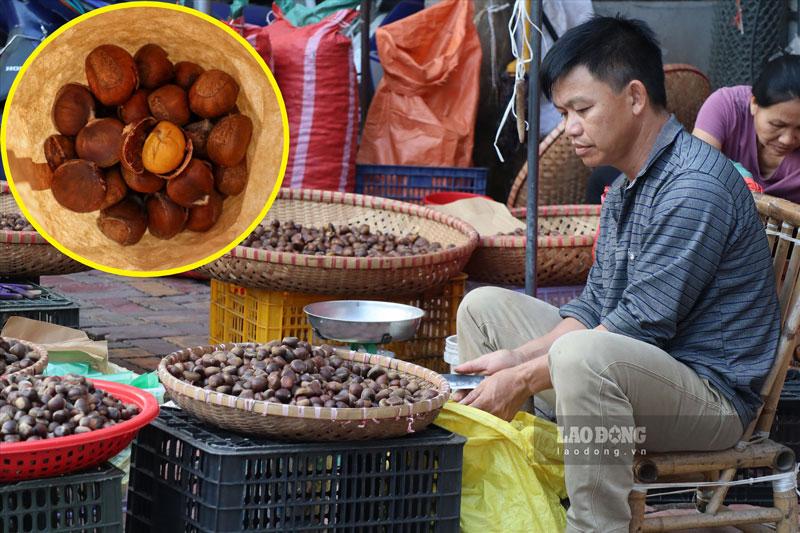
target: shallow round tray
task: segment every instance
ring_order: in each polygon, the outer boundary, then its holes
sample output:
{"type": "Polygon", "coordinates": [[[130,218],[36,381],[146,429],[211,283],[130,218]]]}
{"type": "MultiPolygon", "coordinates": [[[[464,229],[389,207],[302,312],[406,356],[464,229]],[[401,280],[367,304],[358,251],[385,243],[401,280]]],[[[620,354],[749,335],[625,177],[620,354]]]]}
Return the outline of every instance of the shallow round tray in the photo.
{"type": "Polygon", "coordinates": [[[391,232],[397,235],[417,233],[432,242],[440,242],[444,248],[438,252],[406,257],[363,257],[320,256],[274,251],[238,246],[221,258],[199,269],[213,278],[243,286],[270,290],[345,295],[349,297],[416,294],[444,284],[451,278],[460,273],[478,243],[477,231],[465,222],[422,206],[375,197],[327,191],[292,189],[283,188],[264,221],[276,220],[320,227],[326,224],[347,225],[368,224],[373,231],[391,232]]]}
{"type": "Polygon", "coordinates": [[[385,344],[395,341],[406,341],[414,336],[425,313],[422,309],[408,305],[388,302],[357,300],[340,300],[313,303],[305,306],[304,310],[312,327],[321,338],[349,343],[376,343],[385,344]]]}
{"type": "Polygon", "coordinates": [[[171,375],[166,369],[173,355],[184,353],[207,354],[220,349],[229,350],[237,346],[255,346],[252,342],[198,347],[179,351],[164,357],[158,367],[158,376],[173,401],[185,410],[204,422],[239,433],[286,440],[327,441],[398,437],[424,429],[434,420],[451,393],[446,380],[437,373],[414,364],[373,354],[337,349],[336,354],[341,358],[395,370],[433,384],[439,394],[433,399],[395,407],[349,408],[302,407],[241,398],[231,395],[209,391],[184,382],[171,375]]]}

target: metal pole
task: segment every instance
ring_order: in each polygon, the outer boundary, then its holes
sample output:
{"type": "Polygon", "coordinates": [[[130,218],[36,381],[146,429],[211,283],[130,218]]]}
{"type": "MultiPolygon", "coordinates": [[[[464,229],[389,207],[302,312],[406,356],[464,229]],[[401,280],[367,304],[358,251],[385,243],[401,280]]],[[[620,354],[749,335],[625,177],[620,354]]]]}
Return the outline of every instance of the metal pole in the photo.
{"type": "MultiPolygon", "coordinates": [[[[530,35],[530,42],[532,53],[530,67],[528,71],[528,165],[527,226],[526,267],[526,275],[525,292],[529,295],[536,297],[536,278],[538,223],[538,200],[537,196],[538,188],[539,162],[538,146],[539,142],[539,126],[540,120],[539,97],[540,93],[539,70],[541,59],[541,35],[535,28],[531,28],[530,35]]],[[[531,22],[537,28],[541,27],[542,13],[542,0],[531,0],[531,22]]]]}
{"type": "Polygon", "coordinates": [[[195,9],[206,14],[211,14],[211,4],[210,0],[194,0],[193,5],[195,9]]]}
{"type": "Polygon", "coordinates": [[[367,113],[372,94],[371,85],[370,54],[369,46],[370,46],[369,38],[371,17],[371,6],[372,0],[361,0],[361,69],[360,99],[361,113],[361,129],[362,131],[366,121],[367,113]]]}

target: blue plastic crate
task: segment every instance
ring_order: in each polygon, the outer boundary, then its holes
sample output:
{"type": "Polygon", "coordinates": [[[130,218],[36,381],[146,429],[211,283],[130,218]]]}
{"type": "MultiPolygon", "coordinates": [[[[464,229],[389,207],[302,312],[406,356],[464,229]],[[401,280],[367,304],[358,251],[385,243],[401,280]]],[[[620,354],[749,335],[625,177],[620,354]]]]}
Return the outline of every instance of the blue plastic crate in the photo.
{"type": "Polygon", "coordinates": [[[486,191],[487,168],[426,167],[408,166],[365,165],[357,165],[356,178],[356,193],[421,204],[425,196],[438,192],[465,192],[483,195],[486,191]]]}

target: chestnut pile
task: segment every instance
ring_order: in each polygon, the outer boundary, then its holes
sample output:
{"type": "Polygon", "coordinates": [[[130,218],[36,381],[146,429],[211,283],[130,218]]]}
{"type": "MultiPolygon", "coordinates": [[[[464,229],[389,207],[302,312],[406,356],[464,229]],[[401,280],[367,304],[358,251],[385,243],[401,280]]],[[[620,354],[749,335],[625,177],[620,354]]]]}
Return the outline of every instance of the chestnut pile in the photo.
{"type": "Polygon", "coordinates": [[[11,443],[25,441],[34,441],[85,433],[112,426],[131,418],[139,413],[139,408],[134,405],[127,405],[110,395],[96,388],[82,376],[68,375],[62,377],[54,376],[10,376],[0,379],[0,442],[11,443]]]}
{"type": "Polygon", "coordinates": [[[44,141],[45,158],[52,173],[50,187],[57,203],[80,214],[100,210],[97,225],[104,235],[123,246],[138,243],[147,230],[157,239],[170,239],[184,230],[204,232],[212,228],[222,213],[224,198],[242,193],[248,183],[246,154],[253,132],[252,120],[238,111],[236,104],[240,89],[236,79],[221,70],[207,70],[195,63],[184,61],[173,64],[165,50],[156,44],[145,44],[133,56],[120,46],[105,44],[94,48],[85,59],[85,72],[89,87],[70,82],[59,89],[52,108],[52,120],[58,132],[44,141]]]}
{"type": "Polygon", "coordinates": [[[19,231],[33,231],[34,229],[22,215],[15,213],[2,213],[0,216],[0,230],[19,231]]]}
{"type": "Polygon", "coordinates": [[[22,343],[9,339],[0,338],[0,375],[9,374],[28,368],[34,365],[40,358],[39,354],[30,347],[22,343]]]}
{"type": "MultiPolygon", "coordinates": [[[[306,226],[290,221],[282,223],[274,219],[268,226],[261,224],[240,244],[243,246],[274,251],[324,256],[369,257],[383,256],[392,257],[419,255],[443,250],[439,242],[431,242],[417,234],[410,234],[400,237],[393,234],[372,230],[368,224],[362,224],[357,226],[328,224],[322,228],[306,226]]],[[[448,248],[455,246],[451,243],[448,248]]]]}
{"type": "Polygon", "coordinates": [[[314,406],[342,408],[359,408],[397,406],[433,399],[439,393],[430,383],[378,366],[372,366],[344,359],[336,355],[333,348],[327,345],[315,347],[294,337],[287,337],[280,341],[272,341],[263,345],[255,344],[237,346],[230,350],[218,350],[209,354],[181,352],[168,356],[166,370],[175,378],[207,390],[248,399],[301,406],[314,406]]]}

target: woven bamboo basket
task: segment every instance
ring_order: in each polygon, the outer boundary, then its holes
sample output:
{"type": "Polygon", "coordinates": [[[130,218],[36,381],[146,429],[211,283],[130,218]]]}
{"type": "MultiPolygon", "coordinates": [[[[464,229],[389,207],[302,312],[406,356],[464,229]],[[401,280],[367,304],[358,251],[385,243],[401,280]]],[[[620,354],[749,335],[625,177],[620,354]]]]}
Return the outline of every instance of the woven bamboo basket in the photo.
{"type": "MultiPolygon", "coordinates": [[[[593,261],[592,250],[600,218],[600,205],[555,205],[539,207],[536,278],[539,286],[555,286],[576,285],[585,283],[593,261]]],[[[471,280],[494,284],[525,285],[526,236],[482,236],[479,245],[473,254],[465,269],[471,280]]],[[[511,211],[519,218],[526,218],[526,209],[521,208],[511,211]]]]}
{"type": "MultiPolygon", "coordinates": [[[[60,252],[35,231],[16,231],[0,230],[0,277],[32,277],[44,275],[62,275],[89,270],[89,267],[77,262],[60,252]]],[[[19,208],[15,202],[6,182],[0,182],[0,213],[20,213],[19,208]]]]}
{"type": "Polygon", "coordinates": [[[711,93],[711,85],[709,80],[703,72],[690,64],[666,64],[664,68],[668,110],[675,115],[687,131],[692,131],[696,117],[702,105],[711,93]]]}
{"type": "Polygon", "coordinates": [[[394,407],[348,408],[303,407],[239,398],[235,396],[205,390],[179,380],[165,369],[182,353],[192,352],[199,355],[213,352],[218,349],[231,349],[236,346],[253,346],[252,342],[191,348],[173,353],[163,358],[158,368],[159,379],[175,403],[198,419],[221,428],[244,434],[284,440],[307,440],[316,441],[359,440],[397,437],[424,429],[434,420],[450,395],[449,385],[439,374],[414,364],[377,355],[340,349],[335,350],[341,358],[395,370],[402,375],[417,377],[433,385],[440,394],[430,400],[394,407]]]}
{"type": "Polygon", "coordinates": [[[48,352],[41,346],[24,340],[7,337],[0,337],[0,340],[19,342],[33,349],[39,356],[39,360],[33,365],[29,367],[12,373],[2,374],[0,376],[4,377],[14,375],[39,375],[44,373],[48,363],[48,352]]]}
{"type": "Polygon", "coordinates": [[[408,257],[376,257],[370,258],[321,256],[269,251],[239,246],[218,260],[199,269],[213,278],[243,286],[280,291],[305,292],[346,295],[350,297],[413,294],[444,284],[451,278],[460,273],[478,242],[477,232],[463,221],[421,206],[375,197],[326,191],[282,189],[266,218],[285,222],[291,220],[297,223],[319,227],[325,224],[368,224],[372,229],[401,235],[417,233],[432,242],[440,242],[445,249],[438,252],[408,257]]]}

